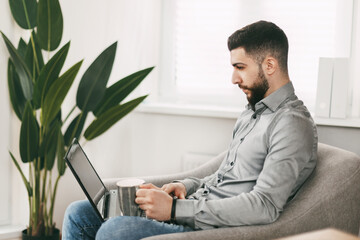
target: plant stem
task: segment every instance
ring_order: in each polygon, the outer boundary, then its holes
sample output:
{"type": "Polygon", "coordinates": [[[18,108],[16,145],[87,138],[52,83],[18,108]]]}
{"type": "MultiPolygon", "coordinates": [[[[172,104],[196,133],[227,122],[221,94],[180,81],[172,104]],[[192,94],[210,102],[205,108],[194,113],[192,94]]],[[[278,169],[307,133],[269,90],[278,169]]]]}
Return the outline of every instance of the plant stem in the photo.
{"type": "Polygon", "coordinates": [[[33,188],[34,184],[34,182],[32,170],[32,165],[30,162],[29,167],[29,183],[32,188],[33,188]]]}
{"type": "MultiPolygon", "coordinates": [[[[34,40],[32,34],[32,32],[30,36],[30,37],[33,51],[35,63],[37,71],[40,73],[39,62],[38,64],[37,54],[35,49],[35,45],[34,40]]],[[[26,5],[26,1],[24,0],[22,0],[22,3],[24,7],[24,11],[27,24],[28,24],[28,28],[30,29],[30,23],[28,14],[26,5]]],[[[33,78],[33,82],[35,82],[35,78],[33,78]]]]}
{"type": "Polygon", "coordinates": [[[35,194],[36,188],[36,178],[35,174],[36,170],[36,166],[35,161],[34,161],[29,164],[29,169],[31,181],[31,185],[33,189],[33,193],[31,198],[31,202],[30,211],[31,212],[30,216],[32,220],[29,224],[30,224],[31,232],[30,236],[32,236],[32,230],[36,229],[35,228],[35,224],[37,220],[36,217],[36,198],[35,194]]]}
{"type": "Polygon", "coordinates": [[[75,110],[76,106],[77,105],[73,106],[73,107],[66,117],[62,123],[62,126],[64,124],[73,112],[75,110]]]}
{"type": "MultiPolygon", "coordinates": [[[[52,39],[51,36],[52,38],[51,33],[52,33],[51,28],[52,24],[51,23],[52,18],[49,17],[48,20],[49,21],[48,24],[48,34],[47,51],[49,55],[50,49],[50,39],[52,39]]],[[[50,16],[52,15],[50,11],[50,4],[47,4],[47,15],[50,16]]]]}
{"type": "MultiPolygon", "coordinates": [[[[36,70],[37,70],[40,75],[40,69],[38,61],[38,59],[35,47],[34,39],[32,33],[30,36],[33,51],[33,55],[35,63],[36,70]]],[[[35,84],[35,78],[34,76],[33,81],[35,84]]]]}
{"type": "Polygon", "coordinates": [[[32,197],[28,196],[29,211],[29,222],[27,234],[30,235],[32,234],[31,227],[31,218],[32,220],[31,215],[32,212],[31,207],[31,198],[32,197]]]}
{"type": "Polygon", "coordinates": [[[46,186],[47,177],[46,164],[46,159],[43,161],[45,162],[44,169],[43,181],[42,190],[42,202],[46,201],[45,200],[46,186]]]}
{"type": "MultiPolygon", "coordinates": [[[[72,140],[76,135],[76,133],[78,129],[80,122],[84,113],[83,111],[82,111],[77,121],[76,120],[76,124],[70,138],[70,141],[72,141],[72,140]]],[[[81,135],[82,134],[79,134],[79,138],[78,141],[80,141],[81,135]]],[[[87,114],[86,112],[85,114],[87,114]]]]}
{"type": "Polygon", "coordinates": [[[40,203],[40,181],[41,175],[40,177],[41,162],[40,158],[38,158],[34,161],[36,165],[35,176],[35,182],[34,200],[34,221],[36,232],[39,228],[40,219],[39,218],[42,213],[41,214],[40,203]]]}
{"type": "MultiPolygon", "coordinates": [[[[52,176],[52,172],[50,172],[51,176],[51,179],[49,179],[50,183],[49,181],[49,187],[48,185],[49,189],[47,199],[50,199],[50,206],[51,204],[53,192],[52,176]]],[[[53,215],[49,214],[49,221],[47,223],[49,228],[50,226],[51,228],[51,224],[50,224],[52,221],[52,216],[53,215]]],[[[50,209],[49,212],[50,214],[50,209]]]]}
{"type": "MultiPolygon", "coordinates": [[[[29,222],[28,231],[27,233],[30,237],[32,234],[32,210],[33,212],[32,205],[32,197],[28,196],[29,208],[29,222]]],[[[29,167],[29,179],[30,185],[33,189],[33,184],[32,169],[32,165],[30,162],[29,167]]]]}
{"type": "MultiPolygon", "coordinates": [[[[43,205],[43,212],[40,214],[43,214],[43,223],[45,226],[45,232],[46,232],[47,214],[47,200],[46,193],[47,177],[46,162],[45,160],[45,165],[43,171],[44,171],[44,175],[42,188],[43,186],[42,193],[42,199],[41,201],[43,205]]],[[[51,179],[51,176],[50,177],[51,179]]]]}
{"type": "Polygon", "coordinates": [[[52,228],[53,224],[53,212],[54,208],[55,200],[57,189],[58,184],[61,176],[59,174],[58,176],[55,183],[54,188],[54,189],[53,193],[51,197],[50,212],[49,214],[50,218],[50,225],[52,228]]]}
{"type": "Polygon", "coordinates": [[[49,171],[49,179],[48,179],[46,195],[44,203],[45,204],[44,211],[44,218],[45,230],[45,234],[48,235],[49,225],[49,219],[51,218],[48,213],[48,202],[49,196],[50,194],[50,200],[51,198],[52,179],[52,171],[49,171]]]}

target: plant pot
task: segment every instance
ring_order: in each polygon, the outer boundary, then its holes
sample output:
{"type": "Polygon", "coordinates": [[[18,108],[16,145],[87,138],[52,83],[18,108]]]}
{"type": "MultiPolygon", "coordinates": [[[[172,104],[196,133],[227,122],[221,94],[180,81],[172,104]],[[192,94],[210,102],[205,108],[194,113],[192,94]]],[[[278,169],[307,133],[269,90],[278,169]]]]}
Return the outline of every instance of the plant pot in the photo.
{"type": "Polygon", "coordinates": [[[28,236],[27,233],[27,229],[23,230],[22,233],[22,240],[60,240],[60,233],[59,229],[55,228],[53,232],[53,235],[49,236],[28,236]]]}

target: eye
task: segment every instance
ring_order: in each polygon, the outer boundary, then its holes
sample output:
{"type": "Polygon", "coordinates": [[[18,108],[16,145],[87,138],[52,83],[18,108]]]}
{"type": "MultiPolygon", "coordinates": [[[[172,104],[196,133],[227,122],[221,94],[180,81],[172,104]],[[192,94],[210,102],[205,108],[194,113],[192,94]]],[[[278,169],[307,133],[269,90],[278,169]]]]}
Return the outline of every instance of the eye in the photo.
{"type": "Polygon", "coordinates": [[[235,66],[235,68],[239,70],[243,70],[245,68],[242,66],[235,66]]]}

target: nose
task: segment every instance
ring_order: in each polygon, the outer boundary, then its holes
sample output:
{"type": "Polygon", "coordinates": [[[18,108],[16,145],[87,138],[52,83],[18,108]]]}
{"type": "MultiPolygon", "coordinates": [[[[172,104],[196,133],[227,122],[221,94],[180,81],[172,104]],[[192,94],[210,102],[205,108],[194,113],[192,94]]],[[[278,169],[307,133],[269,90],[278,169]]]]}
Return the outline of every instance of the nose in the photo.
{"type": "Polygon", "coordinates": [[[238,84],[242,83],[242,80],[240,76],[237,72],[235,68],[234,68],[232,76],[232,83],[234,84],[238,84]]]}

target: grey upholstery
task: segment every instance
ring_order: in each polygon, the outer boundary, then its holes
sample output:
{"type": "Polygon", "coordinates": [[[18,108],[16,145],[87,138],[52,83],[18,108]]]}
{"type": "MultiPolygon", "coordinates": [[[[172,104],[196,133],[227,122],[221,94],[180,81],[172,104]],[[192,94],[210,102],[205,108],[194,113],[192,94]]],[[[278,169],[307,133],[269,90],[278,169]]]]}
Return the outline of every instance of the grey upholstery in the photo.
{"type": "MultiPolygon", "coordinates": [[[[293,199],[286,205],[278,220],[273,223],[267,225],[245,226],[198,231],[193,232],[162,235],[146,238],[147,240],[164,239],[211,240],[220,239],[224,240],[229,239],[272,239],[276,238],[324,228],[331,227],[358,235],[359,230],[360,216],[360,157],[353,153],[324,144],[319,144],[318,151],[318,165],[313,173],[300,189],[293,199]]],[[[143,178],[147,181],[159,186],[177,179],[182,179],[189,176],[203,177],[213,172],[217,169],[224,157],[225,153],[222,153],[207,163],[194,170],[183,173],[171,175],[148,177],[143,178]]],[[[118,179],[108,179],[104,181],[109,188],[115,188],[115,184],[118,179]]]]}

